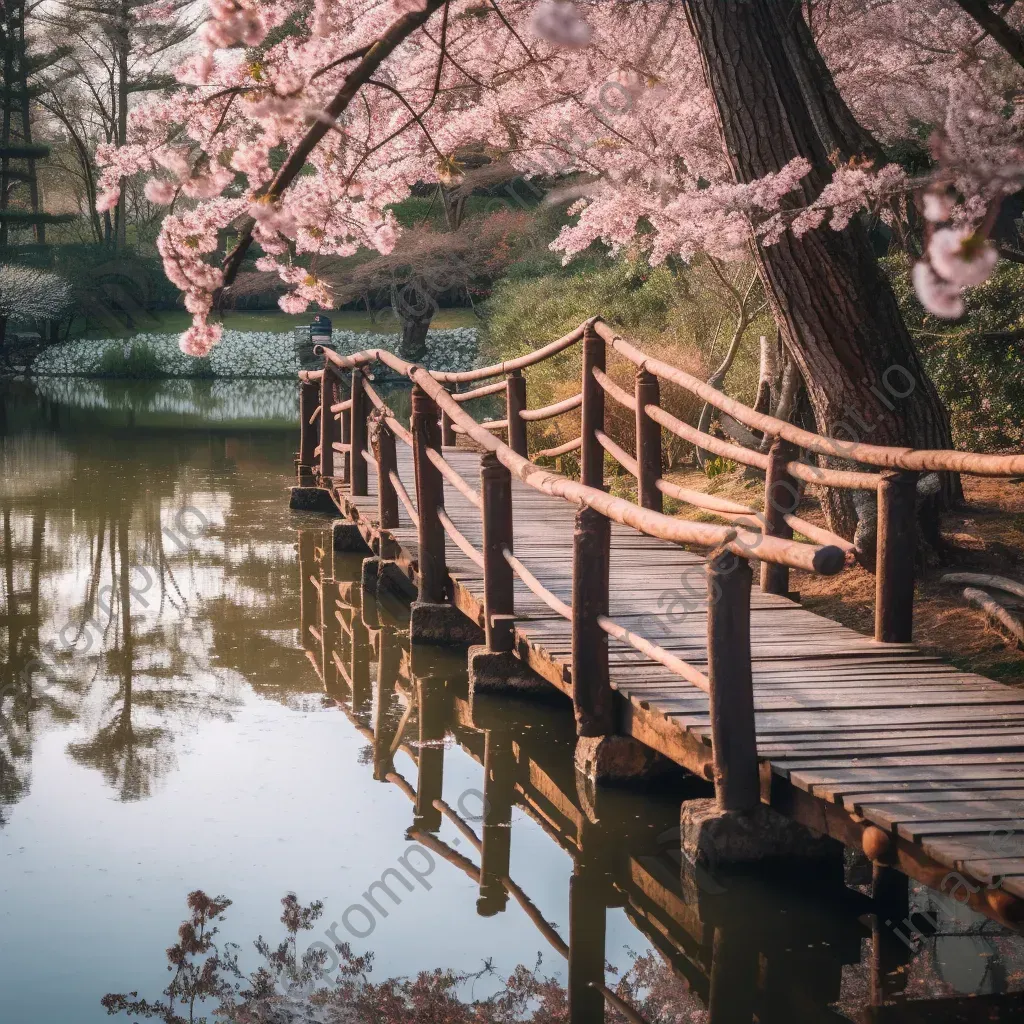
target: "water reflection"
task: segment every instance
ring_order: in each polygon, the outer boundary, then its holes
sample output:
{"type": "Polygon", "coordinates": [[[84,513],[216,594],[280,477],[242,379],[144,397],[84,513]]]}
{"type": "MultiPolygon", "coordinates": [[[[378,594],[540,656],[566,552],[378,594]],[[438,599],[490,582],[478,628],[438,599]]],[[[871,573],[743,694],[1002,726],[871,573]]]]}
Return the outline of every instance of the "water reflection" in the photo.
{"type": "MultiPolygon", "coordinates": [[[[45,389],[37,393],[21,388],[5,396],[4,435],[0,438],[3,590],[0,674],[0,818],[29,791],[33,742],[39,732],[73,726],[78,736],[66,745],[70,759],[97,771],[121,801],[143,800],[174,770],[176,737],[206,721],[228,717],[254,662],[280,665],[295,660],[293,633],[277,629],[282,599],[287,602],[293,549],[276,534],[261,542],[259,507],[280,503],[280,462],[289,458],[286,436],[271,431],[219,437],[136,426],[129,432],[78,408],[56,402],[45,389]]],[[[111,401],[109,410],[131,408],[136,387],[120,385],[124,402],[111,401]]],[[[86,394],[90,381],[73,384],[86,394]]]]}
{"type": "MultiPolygon", "coordinates": [[[[291,888],[325,901],[325,915],[294,933],[296,955],[320,951],[341,1005],[361,1007],[365,1019],[454,1021],[697,1021],[732,1022],[1013,1020],[1021,1017],[1021,940],[927,891],[893,892],[883,911],[869,899],[866,875],[793,886],[754,878],[709,878],[679,860],[677,792],[587,791],[576,784],[571,716],[564,707],[469,698],[463,657],[408,646],[408,608],[362,600],[359,558],[335,554],[322,520],[290,514],[285,501],[295,430],[276,429],[272,402],[258,431],[242,420],[203,419],[202,394],[174,415],[108,383],[102,409],[23,389],[6,395],[0,440],[0,587],[0,852],[6,869],[0,884],[0,1019],[106,1020],[99,996],[134,989],[154,999],[168,980],[162,957],[188,892],[204,887],[234,900],[221,931],[250,957],[256,935],[277,942],[264,911],[291,888]],[[375,950],[381,979],[366,978],[368,948],[375,950]],[[43,991],[55,1000],[50,1017],[36,1011],[43,991]]],[[[294,993],[280,1020],[317,1019],[307,997],[294,993]]]]}
{"type": "MultiPolygon", "coordinates": [[[[365,738],[374,778],[394,784],[411,801],[408,836],[467,876],[477,887],[476,913],[491,917],[518,905],[556,955],[567,961],[566,1017],[568,1021],[709,1019],[714,1024],[807,1021],[1017,1020],[1024,1009],[1021,939],[928,890],[909,891],[903,875],[876,877],[873,900],[864,867],[853,862],[828,877],[795,880],[744,875],[713,877],[679,857],[678,792],[644,794],[612,789],[591,794],[574,773],[571,709],[467,693],[464,657],[408,645],[405,610],[363,599],[358,558],[332,554],[329,533],[305,531],[299,541],[303,646],[325,691],[365,738]],[[523,810],[572,860],[567,935],[555,928],[510,873],[514,809],[523,810]],[[660,956],[643,960],[638,969],[617,980],[606,968],[606,919],[618,907],[660,956]],[[481,812],[466,791],[456,807],[442,799],[446,746],[456,744],[480,765],[481,812]],[[394,767],[399,749],[411,758],[416,774],[404,778],[394,767]],[[456,828],[460,839],[444,842],[439,834],[443,819],[456,828]]],[[[350,939],[366,929],[379,909],[364,903],[350,939]]],[[[704,795],[703,783],[693,779],[691,796],[704,795]]]]}

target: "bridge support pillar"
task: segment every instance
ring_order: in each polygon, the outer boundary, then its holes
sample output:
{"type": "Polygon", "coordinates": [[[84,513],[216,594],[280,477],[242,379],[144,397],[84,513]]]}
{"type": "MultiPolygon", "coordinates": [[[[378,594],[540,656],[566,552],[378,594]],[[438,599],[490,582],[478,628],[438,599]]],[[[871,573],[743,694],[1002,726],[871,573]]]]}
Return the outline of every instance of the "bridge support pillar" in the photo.
{"type": "Polygon", "coordinates": [[[492,651],[485,645],[469,647],[468,658],[470,701],[475,693],[515,693],[532,696],[545,696],[558,693],[551,684],[532,671],[523,661],[510,651],[492,651]]]}
{"type": "Polygon", "coordinates": [[[831,872],[842,878],[844,848],[835,839],[813,832],[762,803],[747,811],[722,810],[714,798],[689,800],[682,804],[680,819],[681,852],[690,863],[707,870],[755,865],[767,865],[784,870],[831,872]]]}
{"type": "Polygon", "coordinates": [[[333,547],[335,552],[354,553],[368,552],[370,549],[355,523],[343,519],[334,521],[333,528],[333,547]]]}
{"type": "Polygon", "coordinates": [[[483,639],[483,632],[480,627],[453,605],[445,603],[417,600],[411,605],[410,640],[414,643],[461,647],[477,644],[483,639]]]}
{"type": "Polygon", "coordinates": [[[289,509],[294,510],[337,514],[338,509],[331,496],[330,491],[324,488],[308,486],[292,486],[290,490],[289,509]]]}
{"type": "Polygon", "coordinates": [[[577,782],[583,781],[589,786],[596,784],[623,782],[631,780],[656,778],[678,770],[678,766],[649,747],[629,736],[623,735],[606,735],[602,736],[586,736],[578,738],[575,753],[575,766],[579,777],[577,782]]]}

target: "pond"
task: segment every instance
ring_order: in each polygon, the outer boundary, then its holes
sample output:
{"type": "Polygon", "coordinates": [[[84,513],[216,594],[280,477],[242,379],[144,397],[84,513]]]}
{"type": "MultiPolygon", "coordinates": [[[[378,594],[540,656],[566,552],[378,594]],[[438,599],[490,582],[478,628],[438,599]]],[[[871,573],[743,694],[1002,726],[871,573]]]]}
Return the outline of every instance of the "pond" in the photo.
{"type": "Polygon", "coordinates": [[[209,384],[130,385],[81,381],[66,389],[1,383],[0,498],[3,561],[0,701],[0,1021],[93,1024],[125,1004],[142,1018],[130,992],[155,1002],[180,973],[168,971],[168,948],[189,935],[180,922],[210,907],[195,892],[228,899],[215,937],[220,998],[251,1008],[234,983],[269,962],[279,1001],[275,1020],[558,1021],[647,1020],[711,1021],[1020,1020],[1024,942],[929,890],[912,889],[910,923],[879,920],[866,896],[864,865],[848,863],[846,880],[712,879],[679,859],[679,791],[608,790],[589,795],[574,778],[572,717],[562,705],[468,699],[464,656],[408,645],[406,608],[360,594],[360,557],[333,553],[328,519],[287,509],[297,430],[295,387],[285,382],[211,390],[209,384]],[[288,977],[292,958],[305,956],[314,978],[288,977]]]}

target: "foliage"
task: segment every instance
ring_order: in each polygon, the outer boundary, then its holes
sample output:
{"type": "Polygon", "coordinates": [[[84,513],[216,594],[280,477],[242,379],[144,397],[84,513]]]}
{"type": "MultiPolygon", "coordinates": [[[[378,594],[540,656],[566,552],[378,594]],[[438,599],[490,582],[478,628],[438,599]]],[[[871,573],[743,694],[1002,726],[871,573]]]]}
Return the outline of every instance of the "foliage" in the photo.
{"type": "MultiPolygon", "coordinates": [[[[695,260],[693,264],[652,267],[635,252],[612,260],[591,254],[586,273],[575,266],[540,275],[504,278],[483,308],[488,328],[482,351],[485,363],[522,355],[570,331],[590,317],[598,314],[642,346],[644,350],[702,378],[721,357],[733,323],[725,309],[727,296],[707,260],[695,260]]],[[[559,356],[529,369],[528,402],[534,408],[567,398],[580,391],[580,347],[575,346],[559,356]]],[[[757,334],[775,330],[766,314],[747,327],[730,382],[730,392],[751,401],[756,390],[758,369],[757,334]]],[[[578,413],[530,426],[532,450],[556,446],[579,435],[578,413]]],[[[662,404],[676,417],[695,424],[702,404],[687,391],[668,384],[662,384],[662,404]]],[[[610,401],[605,406],[611,434],[628,448],[633,444],[633,414],[610,401]]],[[[613,354],[609,354],[609,373],[625,388],[632,392],[635,367],[613,354]]],[[[666,434],[664,438],[666,463],[671,467],[692,452],[691,446],[666,434]]]]}
{"type": "Polygon", "coordinates": [[[15,321],[28,322],[40,320],[57,320],[64,316],[70,304],[71,292],[67,282],[58,275],[41,269],[2,263],[0,267],[0,317],[15,321]]]}
{"type": "MultiPolygon", "coordinates": [[[[186,356],[180,349],[177,334],[142,333],[131,339],[81,339],[46,349],[34,360],[33,373],[42,376],[81,376],[221,378],[295,378],[300,367],[293,334],[265,332],[225,331],[222,343],[207,358],[186,356]]],[[[470,328],[428,331],[426,364],[432,368],[457,371],[471,368],[477,356],[477,330],[470,328]]],[[[394,349],[395,336],[341,331],[333,331],[331,345],[343,355],[376,347],[394,349]]]]}
{"type": "Polygon", "coordinates": [[[136,341],[122,345],[111,345],[104,349],[99,359],[97,376],[139,379],[150,379],[159,377],[164,375],[160,359],[152,347],[143,341],[136,341]]]}
{"type": "MultiPolygon", "coordinates": [[[[466,1024],[564,1024],[568,1019],[567,994],[554,978],[544,973],[540,955],[532,968],[520,964],[491,997],[480,999],[461,995],[475,980],[496,974],[489,960],[475,973],[440,968],[421,971],[415,978],[395,977],[372,981],[373,953],[357,954],[348,943],[335,944],[333,953],[322,941],[299,953],[299,935],[312,930],[322,915],[323,903],[301,904],[293,893],[281,899],[284,937],[276,946],[261,937],[253,943],[262,965],[247,974],[241,963],[240,947],[218,944],[219,927],[232,901],[195,891],[186,898],[190,914],[178,931],[178,940],[166,952],[172,977],[160,1000],[150,1000],[133,993],[109,993],[100,1001],[109,1014],[125,1013],[171,1024],[203,1024],[214,1021],[237,1024],[466,1024]]],[[[688,988],[656,954],[636,958],[633,969],[618,983],[618,995],[636,1006],[650,1024],[674,1024],[703,1019],[702,1008],[688,988]]],[[[608,1024],[622,1024],[625,1018],[609,1006],[608,1024]]]]}
{"type": "MultiPolygon", "coordinates": [[[[278,272],[293,304],[321,302],[328,290],[314,263],[322,254],[346,258],[363,246],[389,254],[403,226],[394,206],[428,183],[453,188],[468,171],[465,154],[487,146],[520,174],[557,180],[576,173],[574,222],[561,232],[557,244],[571,258],[600,240],[616,251],[639,242],[655,263],[707,253],[721,259],[747,258],[752,230],[769,244],[826,225],[841,231],[861,209],[903,223],[908,196],[920,185],[897,164],[865,160],[929,123],[942,131],[930,183],[955,195],[954,231],[971,229],[983,220],[988,199],[1021,187],[1020,106],[1021,68],[952,0],[922,0],[915,4],[875,4],[865,0],[834,0],[812,29],[812,5],[796,5],[784,29],[817,78],[812,88],[844,118],[844,102],[876,136],[853,126],[850,156],[829,168],[819,156],[834,146],[822,131],[820,152],[793,152],[757,180],[738,182],[720,136],[718,110],[704,73],[713,45],[685,4],[539,4],[534,0],[507,0],[500,10],[468,0],[383,0],[311,6],[274,0],[212,5],[194,56],[176,71],[180,85],[134,113],[127,146],[103,148],[97,207],[104,212],[118,205],[123,182],[145,174],[148,201],[167,205],[180,195],[188,198],[164,219],[160,245],[168,275],[184,292],[195,321],[185,343],[198,353],[216,343],[220,331],[207,321],[214,293],[225,283],[220,233],[247,217],[242,238],[263,248],[258,270],[278,272]],[[381,65],[387,87],[359,88],[381,65]],[[331,116],[311,125],[308,111],[325,109],[331,116]],[[337,121],[346,141],[341,147],[327,124],[337,121]],[[295,255],[310,257],[314,266],[295,267],[295,255]],[[282,150],[299,158],[280,164],[282,150]]],[[[776,15],[765,0],[743,6],[743,30],[776,15]]],[[[948,253],[931,265],[949,270],[963,254],[948,253]]]]}
{"type": "Polygon", "coordinates": [[[966,295],[966,315],[954,324],[926,313],[906,280],[904,259],[894,256],[884,262],[893,281],[905,319],[915,337],[925,365],[949,411],[956,446],[981,451],[1024,446],[1024,430],[1020,415],[1024,400],[1024,266],[1003,260],[989,280],[966,295]]]}

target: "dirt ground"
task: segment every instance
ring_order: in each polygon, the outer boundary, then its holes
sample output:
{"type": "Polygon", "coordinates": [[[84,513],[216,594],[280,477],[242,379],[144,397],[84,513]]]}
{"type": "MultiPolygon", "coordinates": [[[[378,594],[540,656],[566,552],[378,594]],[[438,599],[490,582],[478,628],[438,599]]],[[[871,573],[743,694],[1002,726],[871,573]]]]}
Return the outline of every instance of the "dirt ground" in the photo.
{"type": "MultiPolygon", "coordinates": [[[[934,653],[954,664],[1008,684],[1024,687],[1024,653],[1013,638],[962,598],[963,587],[941,583],[943,573],[972,572],[993,573],[1024,581],[1024,482],[963,477],[965,504],[943,516],[942,533],[948,548],[941,555],[929,549],[919,561],[915,599],[914,639],[921,649],[934,653]]],[[[794,572],[791,583],[806,608],[866,634],[873,632],[875,578],[873,574],[857,565],[832,578],[794,572]]],[[[709,481],[700,471],[673,473],[669,478],[683,486],[738,500],[756,509],[763,508],[763,482],[745,478],[740,470],[720,474],[709,481]]],[[[809,493],[798,511],[800,517],[824,525],[824,520],[817,502],[809,493]]],[[[677,514],[721,523],[720,519],[681,506],[677,514]]]]}

